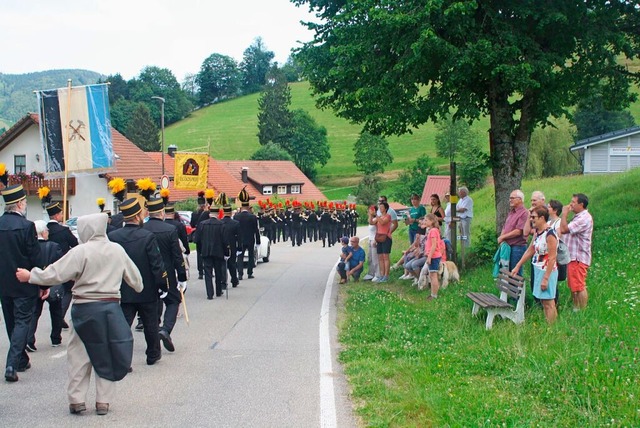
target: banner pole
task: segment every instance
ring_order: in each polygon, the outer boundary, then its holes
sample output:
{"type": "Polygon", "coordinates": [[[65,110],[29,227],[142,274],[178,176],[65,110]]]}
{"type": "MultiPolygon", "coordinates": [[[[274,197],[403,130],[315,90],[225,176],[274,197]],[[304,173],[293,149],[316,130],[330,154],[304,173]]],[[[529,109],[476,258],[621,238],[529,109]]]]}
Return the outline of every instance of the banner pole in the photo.
{"type": "MultiPolygon", "coordinates": [[[[69,123],[66,126],[65,138],[63,143],[64,169],[63,199],[63,224],[67,219],[67,204],[68,182],[68,161],[69,157],[68,154],[69,146],[68,148],[69,138],[69,123]]],[[[67,84],[68,93],[67,106],[67,120],[70,120],[71,103],[71,99],[72,79],[68,79],[67,84]]]]}

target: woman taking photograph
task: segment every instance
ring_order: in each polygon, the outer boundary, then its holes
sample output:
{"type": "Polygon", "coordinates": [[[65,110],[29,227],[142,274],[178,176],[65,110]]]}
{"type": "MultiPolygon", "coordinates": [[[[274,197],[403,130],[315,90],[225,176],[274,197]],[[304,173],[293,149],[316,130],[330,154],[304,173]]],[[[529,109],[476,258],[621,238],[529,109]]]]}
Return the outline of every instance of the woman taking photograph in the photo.
{"type": "Polygon", "coordinates": [[[546,319],[550,325],[557,319],[557,312],[554,299],[556,295],[558,273],[556,263],[558,239],[553,229],[548,225],[549,215],[547,208],[540,206],[533,209],[530,216],[535,232],[532,243],[512,271],[512,275],[516,275],[520,268],[527,260],[532,259],[532,265],[534,269],[534,282],[533,295],[541,301],[546,319]]]}
{"type": "Polygon", "coordinates": [[[376,211],[373,209],[369,209],[369,224],[377,226],[375,239],[377,243],[377,250],[379,262],[380,278],[377,282],[387,282],[388,280],[390,268],[390,254],[392,245],[391,230],[391,216],[388,214],[389,206],[387,202],[380,202],[378,205],[379,215],[376,215],[376,211]]]}

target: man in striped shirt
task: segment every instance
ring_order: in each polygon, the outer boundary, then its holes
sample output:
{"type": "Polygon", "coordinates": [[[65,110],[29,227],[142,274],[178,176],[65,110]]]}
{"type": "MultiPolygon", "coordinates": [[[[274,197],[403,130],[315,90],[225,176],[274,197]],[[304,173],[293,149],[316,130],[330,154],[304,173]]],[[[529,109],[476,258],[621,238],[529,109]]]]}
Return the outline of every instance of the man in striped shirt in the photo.
{"type": "Polygon", "coordinates": [[[591,248],[593,225],[593,219],[587,209],[588,204],[588,200],[587,196],[581,193],[573,194],[571,203],[563,207],[560,228],[564,239],[569,249],[570,261],[567,272],[568,285],[571,291],[575,312],[587,306],[588,298],[586,287],[586,283],[587,271],[591,263],[591,248]],[[567,222],[567,217],[570,210],[575,213],[571,222],[567,222]]]}

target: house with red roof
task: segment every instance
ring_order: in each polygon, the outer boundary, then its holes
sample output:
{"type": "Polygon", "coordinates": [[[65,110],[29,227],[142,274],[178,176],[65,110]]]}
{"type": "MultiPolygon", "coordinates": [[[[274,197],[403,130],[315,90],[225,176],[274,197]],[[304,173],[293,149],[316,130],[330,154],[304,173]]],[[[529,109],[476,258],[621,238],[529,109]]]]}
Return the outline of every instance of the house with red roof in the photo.
{"type": "MultiPolygon", "coordinates": [[[[162,157],[164,157],[164,171],[170,178],[170,201],[175,202],[197,197],[197,190],[174,189],[173,176],[175,147],[169,149],[168,153],[144,152],[114,128],[112,128],[112,141],[115,158],[115,167],[113,171],[99,174],[69,174],[67,189],[68,218],[98,212],[97,198],[104,198],[106,209],[117,211],[118,202],[110,193],[107,184],[111,178],[120,177],[127,182],[128,196],[137,196],[135,181],[142,178],[150,178],[159,186],[162,175],[162,157]]],[[[208,187],[214,189],[216,193],[225,192],[230,199],[235,199],[244,186],[252,199],[257,202],[277,195],[282,198],[314,201],[326,199],[322,192],[290,161],[219,161],[209,157],[208,187]]],[[[9,185],[21,182],[26,189],[29,209],[28,218],[34,220],[47,217],[43,209],[37,196],[37,188],[44,186],[50,187],[53,200],[61,200],[64,192],[64,179],[46,177],[43,151],[40,140],[38,114],[30,112],[0,136],[0,163],[4,163],[11,176],[9,185]]]]}

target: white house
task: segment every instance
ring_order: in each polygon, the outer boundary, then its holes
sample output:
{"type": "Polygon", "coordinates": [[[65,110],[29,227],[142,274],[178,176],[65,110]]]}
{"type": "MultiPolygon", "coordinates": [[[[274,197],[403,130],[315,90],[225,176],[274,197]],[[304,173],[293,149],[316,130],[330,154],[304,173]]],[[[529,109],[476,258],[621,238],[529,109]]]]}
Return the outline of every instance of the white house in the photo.
{"type": "MultiPolygon", "coordinates": [[[[63,187],[63,179],[51,179],[43,176],[45,165],[39,130],[39,115],[30,112],[0,136],[0,163],[4,163],[11,177],[8,185],[22,183],[27,194],[28,210],[27,217],[31,220],[48,219],[37,195],[38,188],[42,186],[50,187],[53,200],[62,201],[63,187]],[[28,175],[20,177],[20,173],[28,175]]],[[[116,130],[112,128],[112,139],[116,160],[116,169],[110,174],[69,174],[67,190],[67,218],[99,212],[96,199],[105,198],[105,209],[115,210],[117,202],[110,193],[107,184],[110,178],[118,176],[126,180],[129,186],[129,192],[135,195],[134,180],[148,176],[158,183],[161,175],[161,167],[116,130]]],[[[0,210],[4,211],[4,203],[0,197],[0,210]]]]}
{"type": "Polygon", "coordinates": [[[583,174],[620,172],[629,170],[629,169],[640,166],[640,126],[620,130],[578,141],[569,149],[573,152],[575,152],[579,155],[583,168],[583,174]]]}

